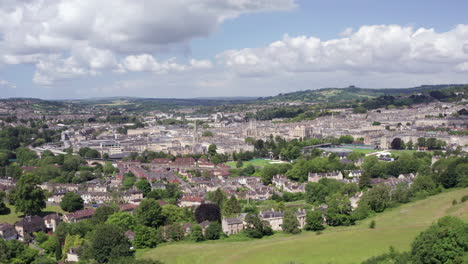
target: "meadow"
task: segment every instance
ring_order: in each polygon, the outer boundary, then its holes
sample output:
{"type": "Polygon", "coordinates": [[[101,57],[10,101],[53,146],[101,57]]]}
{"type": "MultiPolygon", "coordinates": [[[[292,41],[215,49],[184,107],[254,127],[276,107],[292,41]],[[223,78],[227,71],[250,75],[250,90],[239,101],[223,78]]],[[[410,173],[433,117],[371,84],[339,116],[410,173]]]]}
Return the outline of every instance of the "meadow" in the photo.
{"type": "MultiPolygon", "coordinates": [[[[263,167],[269,164],[274,161],[266,159],[252,159],[254,160],[244,161],[243,160],[243,164],[242,168],[246,168],[246,167],[251,165],[255,167],[263,167]]],[[[227,165],[233,167],[231,168],[236,168],[236,163],[238,162],[232,161],[230,162],[226,162],[227,165]]]]}
{"type": "Polygon", "coordinates": [[[468,222],[468,202],[460,203],[461,196],[468,195],[468,188],[442,193],[431,197],[394,208],[359,222],[355,226],[345,227],[328,228],[320,234],[305,231],[298,235],[286,235],[280,232],[272,236],[258,240],[251,240],[234,242],[230,239],[198,243],[190,242],[182,242],[162,245],[151,250],[137,252],[138,258],[148,258],[161,259],[165,264],[200,263],[212,263],[229,264],[233,263],[272,264],[301,263],[332,263],[340,264],[359,263],[372,256],[387,252],[390,246],[400,251],[409,250],[411,243],[416,236],[439,218],[446,215],[451,215],[459,217],[468,222]],[[370,229],[368,225],[374,219],[376,223],[376,229],[370,229]],[[452,205],[453,200],[459,201],[458,205],[452,205]]]}

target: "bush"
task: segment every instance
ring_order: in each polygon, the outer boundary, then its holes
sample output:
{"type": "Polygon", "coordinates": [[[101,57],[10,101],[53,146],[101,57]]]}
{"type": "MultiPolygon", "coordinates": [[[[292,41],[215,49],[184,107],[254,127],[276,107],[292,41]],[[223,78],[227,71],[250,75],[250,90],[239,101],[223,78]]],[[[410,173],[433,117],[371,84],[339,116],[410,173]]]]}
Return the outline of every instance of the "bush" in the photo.
{"type": "Polygon", "coordinates": [[[455,198],[452,202],[453,207],[454,206],[458,204],[456,203],[458,203],[456,199],[455,198]]]}
{"type": "Polygon", "coordinates": [[[205,235],[206,239],[211,240],[216,240],[220,238],[222,232],[222,228],[220,223],[216,222],[212,222],[206,229],[205,231],[205,235]]]}
{"type": "Polygon", "coordinates": [[[466,195],[461,198],[461,203],[463,203],[468,200],[468,195],[466,195]]]}
{"type": "Polygon", "coordinates": [[[374,221],[373,219],[370,223],[369,228],[374,229],[375,229],[376,225],[375,219],[374,221]]]}

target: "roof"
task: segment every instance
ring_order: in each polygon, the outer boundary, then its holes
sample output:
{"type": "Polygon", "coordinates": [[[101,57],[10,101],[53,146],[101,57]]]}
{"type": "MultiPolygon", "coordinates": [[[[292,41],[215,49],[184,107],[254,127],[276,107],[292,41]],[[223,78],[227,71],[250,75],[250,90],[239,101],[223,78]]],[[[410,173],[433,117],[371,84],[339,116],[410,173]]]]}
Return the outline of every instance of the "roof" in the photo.
{"type": "Polygon", "coordinates": [[[33,232],[37,230],[45,228],[45,225],[43,220],[42,217],[35,215],[33,216],[27,216],[25,217],[21,220],[16,222],[15,225],[16,226],[21,227],[27,232],[33,232]]]}
{"type": "Polygon", "coordinates": [[[137,205],[133,204],[121,204],[119,207],[121,211],[132,211],[138,207],[137,205]]]}
{"type": "Polygon", "coordinates": [[[14,226],[9,224],[10,223],[3,222],[5,223],[0,224],[0,231],[4,231],[9,229],[14,228],[14,226]]]}
{"type": "Polygon", "coordinates": [[[68,214],[65,216],[69,219],[75,219],[77,220],[90,217],[95,214],[95,209],[91,208],[87,208],[87,209],[80,210],[73,213],[68,214]]]}
{"type": "Polygon", "coordinates": [[[264,218],[276,218],[281,217],[283,216],[282,212],[278,211],[265,211],[261,213],[261,217],[264,218]]]}
{"type": "Polygon", "coordinates": [[[58,220],[60,219],[60,215],[57,213],[51,213],[53,214],[49,214],[42,218],[45,220],[58,220]]]}
{"type": "Polygon", "coordinates": [[[206,220],[202,222],[199,224],[203,229],[204,229],[208,227],[211,223],[210,221],[206,220]]]}
{"type": "Polygon", "coordinates": [[[226,219],[222,219],[226,222],[228,222],[226,223],[230,225],[235,224],[241,224],[243,223],[242,220],[241,220],[238,218],[224,218],[226,219]]]}

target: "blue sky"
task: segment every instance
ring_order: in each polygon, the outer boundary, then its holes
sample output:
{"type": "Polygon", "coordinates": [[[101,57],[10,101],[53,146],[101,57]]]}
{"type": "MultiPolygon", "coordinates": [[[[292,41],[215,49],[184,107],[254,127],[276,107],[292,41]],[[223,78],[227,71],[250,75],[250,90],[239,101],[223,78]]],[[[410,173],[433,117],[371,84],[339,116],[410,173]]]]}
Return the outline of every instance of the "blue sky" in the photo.
{"type": "Polygon", "coordinates": [[[391,87],[408,87],[423,84],[456,83],[468,83],[468,2],[459,0],[447,1],[412,1],[330,0],[326,1],[284,0],[195,0],[166,1],[144,0],[137,3],[130,0],[73,0],[45,1],[33,0],[23,1],[5,0],[0,5],[0,38],[0,97],[37,97],[49,99],[100,97],[111,96],[172,97],[241,96],[264,96],[304,89],[315,89],[325,87],[342,87],[352,84],[362,87],[386,88],[391,87]]]}

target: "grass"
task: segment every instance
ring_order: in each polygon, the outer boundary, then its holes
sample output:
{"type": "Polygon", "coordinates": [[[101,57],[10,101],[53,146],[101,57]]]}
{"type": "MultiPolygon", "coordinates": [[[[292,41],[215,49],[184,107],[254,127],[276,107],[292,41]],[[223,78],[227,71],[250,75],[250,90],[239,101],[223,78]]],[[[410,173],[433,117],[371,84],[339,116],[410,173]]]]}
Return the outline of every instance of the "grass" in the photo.
{"type": "MultiPolygon", "coordinates": [[[[10,213],[7,215],[0,215],[0,223],[6,222],[10,224],[13,224],[19,220],[23,217],[23,213],[16,213],[15,210],[15,206],[14,206],[7,204],[7,206],[10,210],[10,213]]],[[[48,206],[42,211],[41,216],[44,216],[51,213],[57,212],[62,214],[66,213],[59,207],[61,206],[48,206]]]]}
{"type": "Polygon", "coordinates": [[[401,251],[409,249],[411,243],[416,236],[439,218],[446,215],[451,215],[459,217],[468,222],[468,202],[452,206],[452,201],[456,198],[459,202],[461,197],[468,194],[468,188],[465,188],[439,194],[426,199],[403,205],[359,222],[355,226],[330,228],[324,230],[322,234],[318,235],[312,232],[303,232],[298,235],[287,235],[280,233],[263,239],[238,242],[214,241],[199,243],[186,242],[163,245],[155,249],[138,252],[137,257],[142,258],[150,258],[159,259],[168,264],[194,263],[218,263],[222,264],[237,263],[256,263],[280,264],[292,262],[301,263],[332,263],[340,264],[359,263],[368,258],[388,251],[389,247],[392,246],[401,251]],[[376,223],[375,229],[370,229],[369,224],[373,219],[376,223]]]}
{"type": "Polygon", "coordinates": [[[408,154],[412,155],[414,153],[418,151],[416,150],[391,150],[390,153],[391,153],[396,156],[397,156],[397,157],[402,155],[403,154],[408,154]]]}
{"type": "MultiPolygon", "coordinates": [[[[272,160],[260,159],[252,159],[254,160],[247,161],[243,161],[243,165],[242,168],[246,168],[247,166],[251,165],[255,167],[263,167],[270,164],[271,161],[272,163],[272,160]]],[[[231,168],[236,168],[236,161],[226,162],[227,165],[233,167],[231,168]]]]}

